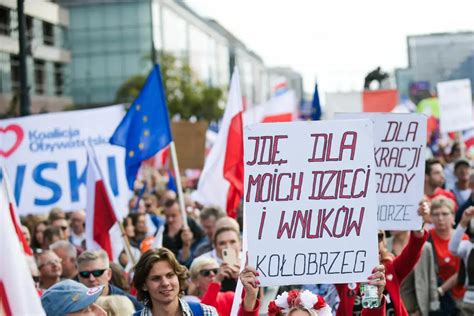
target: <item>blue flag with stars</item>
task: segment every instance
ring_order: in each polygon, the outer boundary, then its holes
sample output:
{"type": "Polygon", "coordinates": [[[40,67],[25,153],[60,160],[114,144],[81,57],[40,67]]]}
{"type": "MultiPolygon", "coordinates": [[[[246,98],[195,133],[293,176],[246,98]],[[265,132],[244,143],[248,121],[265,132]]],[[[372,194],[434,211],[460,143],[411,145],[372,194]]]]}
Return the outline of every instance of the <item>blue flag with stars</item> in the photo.
{"type": "Polygon", "coordinates": [[[152,70],[137,98],[135,99],[130,108],[110,139],[110,143],[116,145],[121,146],[126,148],[126,154],[125,163],[126,175],[129,188],[133,190],[134,182],[142,161],[150,158],[169,144],[172,140],[169,118],[159,65],[155,65],[152,70]]]}
{"type": "Polygon", "coordinates": [[[315,86],[312,103],[312,107],[311,120],[316,121],[321,119],[321,113],[322,115],[318,89],[318,85],[316,82],[315,86]]]}

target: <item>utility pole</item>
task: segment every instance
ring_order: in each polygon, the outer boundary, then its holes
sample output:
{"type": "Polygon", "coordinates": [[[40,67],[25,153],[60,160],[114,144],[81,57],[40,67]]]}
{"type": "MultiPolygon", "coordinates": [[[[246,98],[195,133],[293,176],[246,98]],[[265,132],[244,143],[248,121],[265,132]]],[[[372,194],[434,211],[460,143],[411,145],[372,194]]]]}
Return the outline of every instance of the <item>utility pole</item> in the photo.
{"type": "Polygon", "coordinates": [[[27,78],[27,70],[26,57],[27,53],[26,32],[26,22],[24,12],[24,0],[17,0],[18,24],[19,51],[20,89],[20,115],[23,116],[29,115],[31,112],[31,107],[29,94],[29,90],[27,78]]]}

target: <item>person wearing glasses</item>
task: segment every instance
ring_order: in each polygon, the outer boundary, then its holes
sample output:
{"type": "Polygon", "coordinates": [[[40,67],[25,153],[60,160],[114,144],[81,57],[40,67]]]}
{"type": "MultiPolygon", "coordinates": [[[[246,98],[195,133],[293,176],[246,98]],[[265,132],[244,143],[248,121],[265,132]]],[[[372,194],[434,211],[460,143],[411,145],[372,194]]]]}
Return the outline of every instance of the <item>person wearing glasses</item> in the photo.
{"type": "Polygon", "coordinates": [[[134,305],[136,310],[141,310],[143,306],[135,297],[130,294],[109,283],[112,277],[112,271],[110,267],[110,262],[107,253],[101,249],[97,251],[85,251],[78,257],[79,281],[86,286],[90,288],[96,287],[101,285],[105,287],[102,293],[103,296],[114,295],[120,295],[128,297],[134,305]]]}
{"type": "Polygon", "coordinates": [[[219,269],[219,265],[215,259],[206,257],[201,257],[194,260],[190,268],[190,277],[191,281],[189,294],[193,295],[199,299],[201,303],[215,307],[220,315],[230,315],[235,292],[229,291],[221,292],[221,282],[228,276],[225,269],[219,269]]]}
{"type": "MultiPolygon", "coordinates": [[[[438,292],[440,297],[441,311],[440,315],[456,315],[459,311],[457,306],[460,302],[465,292],[464,284],[457,284],[458,272],[460,268],[460,258],[449,251],[449,243],[454,233],[453,227],[455,220],[455,209],[453,201],[443,196],[439,196],[431,201],[431,220],[434,226],[430,233],[430,237],[429,241],[432,243],[435,256],[435,262],[437,266],[438,286],[438,292]]],[[[462,239],[467,240],[469,239],[467,235],[463,234],[462,239]]]]}
{"type": "Polygon", "coordinates": [[[77,254],[77,250],[75,246],[66,240],[59,240],[54,243],[50,245],[49,249],[55,252],[57,256],[61,259],[62,273],[61,277],[65,279],[70,279],[78,281],[77,254]]]}
{"type": "Polygon", "coordinates": [[[60,278],[62,274],[61,260],[52,250],[46,250],[36,255],[36,262],[38,267],[39,273],[39,286],[38,286],[40,290],[45,290],[51,287],[56,283],[60,282],[60,278]]]}

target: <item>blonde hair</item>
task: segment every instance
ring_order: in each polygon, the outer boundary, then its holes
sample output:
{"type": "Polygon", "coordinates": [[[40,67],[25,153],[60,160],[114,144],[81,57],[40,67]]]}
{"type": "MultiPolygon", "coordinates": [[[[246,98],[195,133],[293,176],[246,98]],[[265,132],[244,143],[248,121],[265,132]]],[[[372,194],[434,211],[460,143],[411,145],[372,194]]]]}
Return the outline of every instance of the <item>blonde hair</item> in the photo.
{"type": "Polygon", "coordinates": [[[444,206],[445,206],[454,214],[455,209],[454,211],[455,206],[454,201],[444,196],[436,196],[431,202],[431,214],[433,210],[438,209],[444,206]]]}
{"type": "Polygon", "coordinates": [[[216,260],[210,257],[197,257],[192,263],[189,270],[191,279],[195,279],[198,277],[199,273],[203,266],[214,264],[218,267],[219,266],[216,260]]]}
{"type": "Polygon", "coordinates": [[[128,297],[121,295],[111,295],[109,296],[101,296],[97,299],[96,303],[106,311],[108,316],[127,316],[131,315],[136,311],[132,302],[128,297]]]}
{"type": "Polygon", "coordinates": [[[79,266],[86,262],[89,262],[97,260],[101,260],[104,264],[106,268],[110,268],[110,263],[108,255],[104,250],[100,249],[101,250],[93,251],[85,251],[81,253],[77,259],[77,262],[78,266],[79,266]]]}

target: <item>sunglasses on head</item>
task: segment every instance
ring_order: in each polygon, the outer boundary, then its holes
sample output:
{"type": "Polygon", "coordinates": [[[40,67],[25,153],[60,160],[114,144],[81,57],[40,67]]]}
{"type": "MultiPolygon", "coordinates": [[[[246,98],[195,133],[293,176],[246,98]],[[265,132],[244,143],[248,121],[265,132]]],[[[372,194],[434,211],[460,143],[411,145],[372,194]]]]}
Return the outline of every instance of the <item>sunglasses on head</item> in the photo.
{"type": "Polygon", "coordinates": [[[199,271],[199,274],[204,277],[206,277],[210,276],[211,271],[214,275],[217,275],[218,271],[218,269],[216,268],[214,269],[204,269],[199,271]]]}
{"type": "Polygon", "coordinates": [[[87,271],[81,271],[80,270],[79,275],[84,278],[89,278],[91,274],[95,277],[99,277],[107,270],[105,269],[97,269],[99,270],[87,271]]]}

